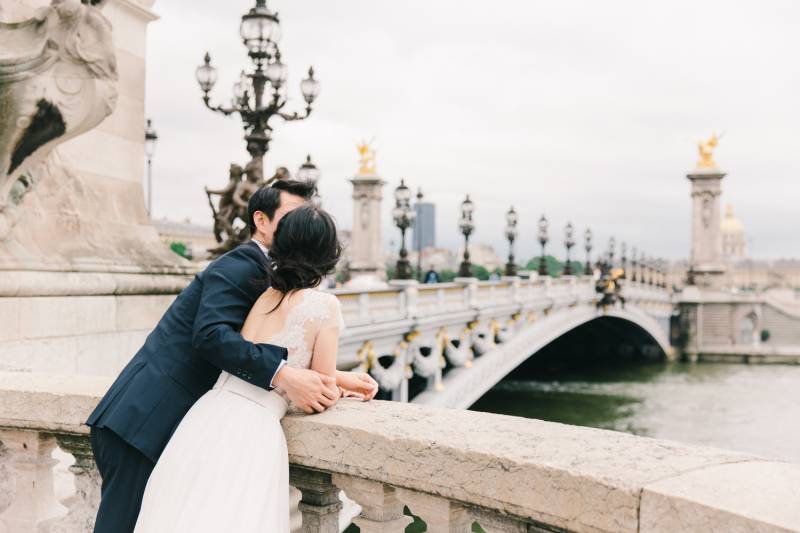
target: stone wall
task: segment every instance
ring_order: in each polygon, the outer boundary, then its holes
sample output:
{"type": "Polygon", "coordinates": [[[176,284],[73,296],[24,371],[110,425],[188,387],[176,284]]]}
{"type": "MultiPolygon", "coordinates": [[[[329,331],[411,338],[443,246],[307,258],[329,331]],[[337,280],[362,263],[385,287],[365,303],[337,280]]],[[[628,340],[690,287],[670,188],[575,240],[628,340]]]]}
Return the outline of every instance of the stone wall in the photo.
{"type": "MultiPolygon", "coordinates": [[[[429,524],[429,531],[467,532],[474,521],[489,531],[526,533],[535,531],[616,532],[737,531],[775,532],[800,531],[800,466],[739,453],[617,433],[506,416],[379,401],[367,403],[341,400],[337,406],[317,416],[291,415],[283,420],[292,468],[292,482],[305,493],[301,507],[307,532],[338,531],[338,489],[361,505],[364,511],[355,521],[366,531],[403,531],[408,520],[401,517],[404,504],[429,524]]],[[[101,379],[0,373],[0,438],[7,451],[0,459],[0,485],[7,496],[0,509],[0,523],[25,525],[14,531],[36,531],[43,506],[24,506],[28,498],[51,502],[47,524],[82,524],[71,532],[89,531],[97,500],[97,477],[80,443],[87,431],[81,424],[108,384],[101,379]],[[46,482],[53,462],[41,451],[57,445],[81,458],[81,466],[72,467],[83,493],[58,504],[46,482]],[[23,476],[36,477],[38,484],[13,484],[23,476]]]]}

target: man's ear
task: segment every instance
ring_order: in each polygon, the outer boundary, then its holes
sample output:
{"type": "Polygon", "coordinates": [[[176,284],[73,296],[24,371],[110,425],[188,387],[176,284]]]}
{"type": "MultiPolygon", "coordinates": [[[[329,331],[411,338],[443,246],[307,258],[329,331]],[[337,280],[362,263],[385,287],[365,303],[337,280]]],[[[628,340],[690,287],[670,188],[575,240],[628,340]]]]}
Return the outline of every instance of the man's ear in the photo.
{"type": "Polygon", "coordinates": [[[267,215],[262,211],[255,211],[253,216],[254,220],[254,224],[258,227],[269,223],[269,219],[267,215]]]}

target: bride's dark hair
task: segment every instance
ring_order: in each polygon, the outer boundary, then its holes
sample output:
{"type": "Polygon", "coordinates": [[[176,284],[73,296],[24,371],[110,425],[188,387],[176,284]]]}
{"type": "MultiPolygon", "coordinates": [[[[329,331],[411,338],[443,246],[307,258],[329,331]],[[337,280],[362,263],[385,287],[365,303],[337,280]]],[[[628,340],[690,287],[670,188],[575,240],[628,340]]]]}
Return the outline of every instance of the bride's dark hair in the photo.
{"type": "Polygon", "coordinates": [[[333,272],[341,255],[342,249],[337,233],[336,226],[331,216],[325,211],[313,205],[307,204],[293,210],[282,217],[276,228],[269,251],[269,258],[267,272],[267,281],[271,287],[285,295],[294,290],[318,286],[324,277],[333,272]]]}

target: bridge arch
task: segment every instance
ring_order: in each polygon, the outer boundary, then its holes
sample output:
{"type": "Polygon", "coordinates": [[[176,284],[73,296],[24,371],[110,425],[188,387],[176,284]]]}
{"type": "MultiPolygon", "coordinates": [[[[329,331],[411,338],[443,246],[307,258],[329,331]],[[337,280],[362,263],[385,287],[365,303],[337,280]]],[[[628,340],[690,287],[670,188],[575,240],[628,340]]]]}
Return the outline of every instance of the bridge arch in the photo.
{"type": "Polygon", "coordinates": [[[444,391],[425,391],[413,398],[412,402],[446,407],[467,408],[508,375],[530,358],[558,339],[580,327],[596,321],[626,326],[649,344],[656,346],[664,357],[671,352],[667,332],[659,322],[640,309],[633,307],[609,309],[604,313],[588,306],[584,308],[565,309],[542,318],[522,328],[512,339],[473,361],[472,368],[456,368],[447,373],[444,391]]]}

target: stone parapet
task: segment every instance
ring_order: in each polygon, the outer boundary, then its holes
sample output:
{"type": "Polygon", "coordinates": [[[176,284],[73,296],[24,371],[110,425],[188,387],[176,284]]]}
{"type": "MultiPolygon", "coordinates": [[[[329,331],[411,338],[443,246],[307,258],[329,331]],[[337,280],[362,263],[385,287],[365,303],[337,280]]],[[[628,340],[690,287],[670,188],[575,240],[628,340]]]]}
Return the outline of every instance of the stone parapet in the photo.
{"type": "MultiPolygon", "coordinates": [[[[690,531],[800,531],[800,466],[723,450],[507,416],[377,401],[366,403],[343,401],[326,413],[310,416],[292,414],[283,420],[292,468],[292,483],[304,494],[300,507],[306,532],[336,531],[339,489],[362,506],[362,514],[354,520],[366,531],[402,531],[409,520],[402,515],[403,504],[429,524],[429,531],[468,531],[475,520],[488,531],[661,532],[690,531]]],[[[82,524],[73,532],[89,531],[97,497],[97,477],[86,451],[84,421],[110,380],[45,375],[0,373],[0,439],[8,452],[0,460],[5,500],[0,499],[0,522],[16,531],[33,531],[42,524],[82,524]],[[82,489],[79,496],[57,503],[53,496],[50,452],[57,445],[80,460],[71,470],[82,489]],[[15,482],[24,477],[40,481],[31,488],[15,482]]]]}

